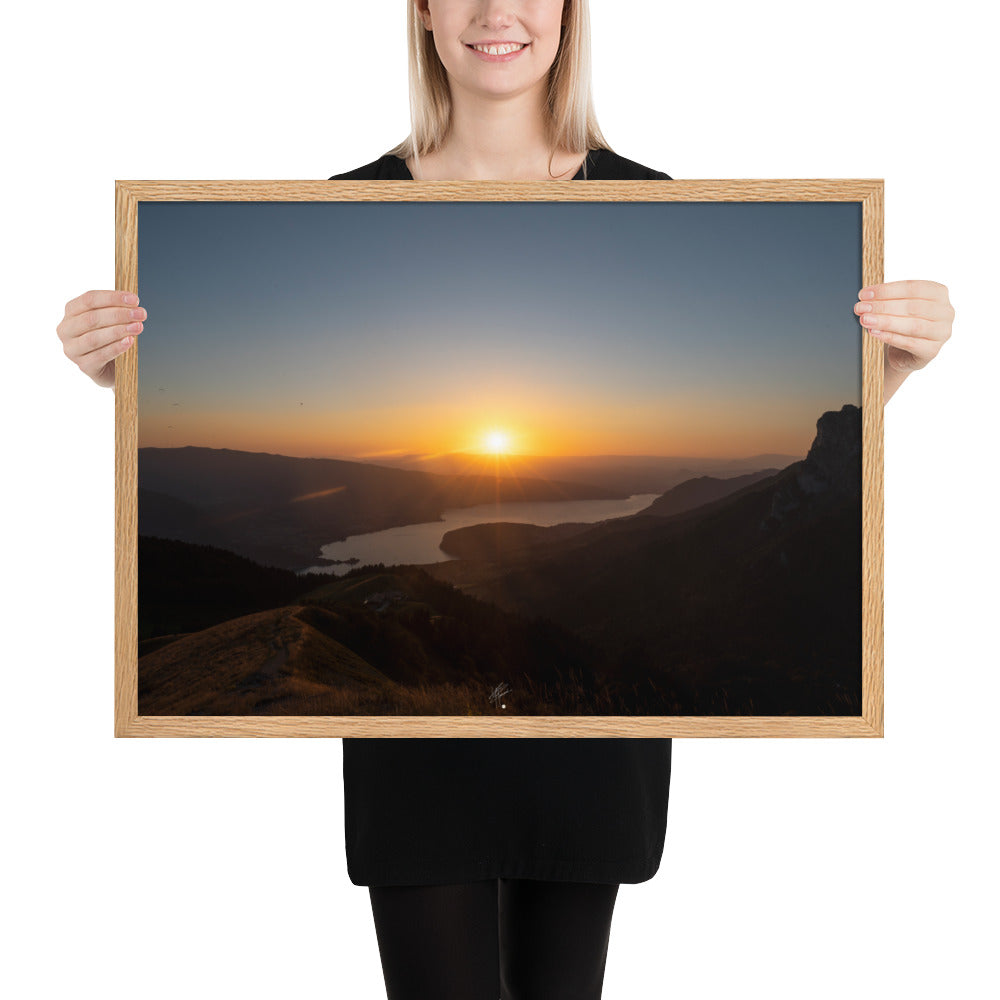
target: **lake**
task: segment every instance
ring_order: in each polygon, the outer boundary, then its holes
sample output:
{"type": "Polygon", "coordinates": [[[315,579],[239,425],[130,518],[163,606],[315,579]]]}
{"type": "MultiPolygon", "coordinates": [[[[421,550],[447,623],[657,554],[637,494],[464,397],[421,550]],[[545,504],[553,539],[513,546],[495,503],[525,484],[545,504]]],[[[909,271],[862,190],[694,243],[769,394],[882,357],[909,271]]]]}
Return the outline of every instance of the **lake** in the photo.
{"type": "Polygon", "coordinates": [[[504,502],[443,511],[443,520],[392,528],[376,532],[354,536],[322,546],[321,555],[326,558],[340,560],[358,558],[360,563],[316,566],[302,571],[343,575],[356,566],[381,563],[392,565],[408,564],[421,565],[449,561],[453,558],[440,549],[440,542],[446,532],[457,528],[499,521],[550,526],[563,523],[595,523],[634,514],[649,506],[660,494],[635,494],[627,499],[538,502],[504,502]]]}

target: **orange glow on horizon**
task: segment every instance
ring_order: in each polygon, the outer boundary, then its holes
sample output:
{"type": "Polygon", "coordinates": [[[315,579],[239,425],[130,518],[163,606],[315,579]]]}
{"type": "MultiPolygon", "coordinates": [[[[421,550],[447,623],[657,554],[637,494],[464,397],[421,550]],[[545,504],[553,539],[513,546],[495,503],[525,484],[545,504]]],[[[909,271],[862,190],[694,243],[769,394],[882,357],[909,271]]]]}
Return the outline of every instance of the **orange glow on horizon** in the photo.
{"type": "Polygon", "coordinates": [[[548,399],[518,406],[516,419],[510,419],[511,407],[476,414],[471,406],[440,403],[421,406],[374,407],[363,411],[340,412],[330,408],[263,406],[255,410],[179,408],[166,410],[140,404],[139,447],[201,447],[370,462],[417,461],[458,454],[521,462],[533,456],[655,455],[677,457],[740,457],[764,453],[805,454],[813,440],[817,413],[841,404],[817,407],[814,401],[791,400],[783,406],[735,404],[719,406],[703,400],[659,401],[653,404],[625,406],[597,405],[568,407],[561,401],[548,399]]]}

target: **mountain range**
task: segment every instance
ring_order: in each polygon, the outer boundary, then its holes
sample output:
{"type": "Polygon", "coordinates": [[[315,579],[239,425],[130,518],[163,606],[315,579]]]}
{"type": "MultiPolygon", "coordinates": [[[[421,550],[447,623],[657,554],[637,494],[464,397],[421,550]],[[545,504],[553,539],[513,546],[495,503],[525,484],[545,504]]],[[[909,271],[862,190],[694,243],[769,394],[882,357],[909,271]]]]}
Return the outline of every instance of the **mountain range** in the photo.
{"type": "MultiPolygon", "coordinates": [[[[497,485],[489,481],[326,460],[294,459],[206,449],[140,450],[140,484],[157,504],[145,521],[140,497],[140,711],[145,714],[184,712],[331,714],[394,712],[458,714],[498,711],[488,692],[506,684],[508,709],[527,714],[859,714],[860,706],[861,620],[861,418],[858,406],[823,413],[806,458],[729,477],[695,476],[676,484],[640,513],[592,525],[480,525],[447,533],[442,544],[456,559],[421,568],[361,566],[340,577],[295,575],[296,558],[266,566],[221,543],[195,544],[200,531],[270,553],[295,536],[303,549],[313,537],[334,540],[322,512],[337,514],[339,528],[403,519],[478,498],[497,485]],[[148,538],[165,519],[178,535],[148,538]],[[268,511],[278,526],[256,540],[268,511]]],[[[501,489],[555,496],[598,491],[591,485],[513,480],[501,489]]],[[[316,565],[315,547],[305,560],[316,565]]]]}

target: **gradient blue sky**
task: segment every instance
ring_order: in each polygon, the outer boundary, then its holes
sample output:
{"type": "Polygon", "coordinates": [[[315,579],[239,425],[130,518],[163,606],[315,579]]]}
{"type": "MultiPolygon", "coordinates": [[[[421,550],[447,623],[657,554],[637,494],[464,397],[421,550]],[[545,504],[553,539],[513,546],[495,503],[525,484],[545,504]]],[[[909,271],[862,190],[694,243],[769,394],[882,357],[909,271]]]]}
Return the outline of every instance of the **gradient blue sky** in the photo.
{"type": "Polygon", "coordinates": [[[483,449],[483,434],[492,429],[507,431],[512,451],[541,454],[649,454],[738,457],[765,452],[805,454],[822,411],[860,402],[861,332],[852,310],[861,282],[861,210],[853,203],[476,202],[191,203],[139,204],[139,295],[150,316],[139,339],[140,446],[202,445],[334,458],[483,449]]]}

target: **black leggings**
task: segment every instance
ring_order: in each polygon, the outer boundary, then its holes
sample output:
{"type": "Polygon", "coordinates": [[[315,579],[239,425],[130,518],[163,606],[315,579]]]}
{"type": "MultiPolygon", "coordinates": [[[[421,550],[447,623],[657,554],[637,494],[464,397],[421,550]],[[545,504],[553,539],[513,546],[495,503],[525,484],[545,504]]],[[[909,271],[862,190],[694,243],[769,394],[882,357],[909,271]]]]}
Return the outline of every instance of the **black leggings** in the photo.
{"type": "Polygon", "coordinates": [[[599,1000],[602,991],[612,916],[619,885],[501,878],[459,884],[369,887],[388,1000],[570,1000],[599,1000]]]}

